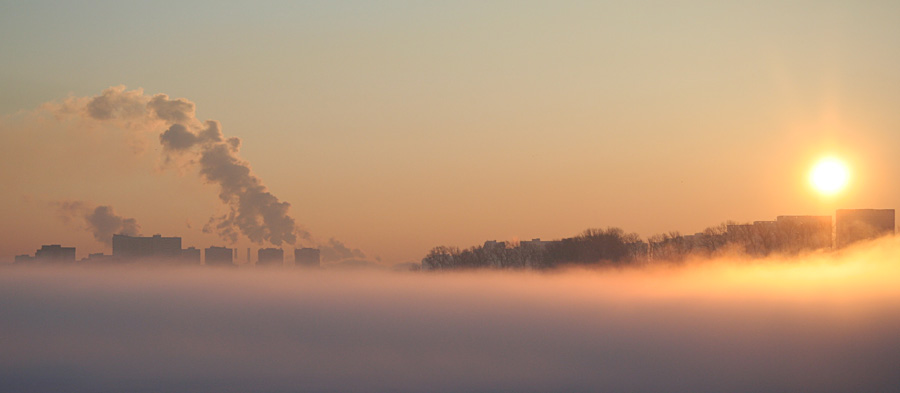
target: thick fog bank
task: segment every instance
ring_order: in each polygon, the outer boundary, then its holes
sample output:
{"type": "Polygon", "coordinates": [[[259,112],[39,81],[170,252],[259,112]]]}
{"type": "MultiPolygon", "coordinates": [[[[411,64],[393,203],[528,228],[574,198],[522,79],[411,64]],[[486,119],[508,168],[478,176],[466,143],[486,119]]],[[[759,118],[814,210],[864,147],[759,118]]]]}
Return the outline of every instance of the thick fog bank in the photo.
{"type": "Polygon", "coordinates": [[[211,392],[280,391],[446,391],[666,391],[673,392],[770,391],[891,391],[900,385],[900,288],[898,284],[900,245],[892,238],[868,247],[799,261],[711,262],[689,267],[604,271],[569,271],[546,274],[485,272],[444,274],[336,271],[103,268],[0,268],[0,391],[207,391],[211,392]]]}

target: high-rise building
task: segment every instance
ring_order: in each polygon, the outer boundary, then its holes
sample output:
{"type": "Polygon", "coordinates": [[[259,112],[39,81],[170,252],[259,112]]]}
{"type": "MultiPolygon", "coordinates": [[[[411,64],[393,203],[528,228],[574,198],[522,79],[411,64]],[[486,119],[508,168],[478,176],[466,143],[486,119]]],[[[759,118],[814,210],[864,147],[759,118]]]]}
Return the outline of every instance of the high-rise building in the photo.
{"type": "Polygon", "coordinates": [[[233,250],[229,248],[213,246],[205,249],[205,265],[208,266],[231,267],[235,266],[233,260],[233,250]]]}
{"type": "Polygon", "coordinates": [[[785,254],[796,254],[802,252],[830,248],[832,243],[832,220],[830,216],[778,216],[775,221],[756,221],[752,224],[742,225],[727,225],[725,238],[728,243],[744,246],[744,251],[751,255],[764,256],[772,253],[785,254]]]}
{"type": "Polygon", "coordinates": [[[145,259],[162,260],[176,260],[180,258],[182,254],[182,250],[181,246],[182,240],[180,237],[163,237],[160,235],[155,235],[151,237],[142,237],[123,235],[113,235],[112,248],[112,255],[118,259],[124,261],[131,261],[145,259]]]}
{"type": "Polygon", "coordinates": [[[281,267],[284,263],[284,253],[282,249],[278,248],[263,248],[258,250],[258,256],[256,266],[276,266],[281,267]]]}
{"type": "Polygon", "coordinates": [[[34,260],[38,262],[75,262],[75,247],[62,247],[59,245],[43,245],[40,250],[36,250],[34,260]]]}
{"type": "Polygon", "coordinates": [[[201,265],[201,250],[194,247],[189,247],[189,248],[181,250],[180,262],[183,264],[192,265],[201,265]]]}
{"type": "Polygon", "coordinates": [[[782,251],[790,253],[796,253],[801,251],[831,248],[832,242],[833,225],[831,216],[778,216],[776,221],[781,238],[780,247],[782,251]]]}
{"type": "Polygon", "coordinates": [[[302,248],[294,250],[294,265],[297,267],[320,267],[320,250],[316,248],[302,248]]]}
{"type": "Polygon", "coordinates": [[[836,211],[835,222],[835,248],[841,248],[861,240],[867,240],[895,233],[895,213],[894,209],[840,209],[836,211]]]}
{"type": "Polygon", "coordinates": [[[61,245],[42,245],[42,247],[36,251],[34,256],[26,255],[19,255],[15,256],[14,262],[18,264],[22,263],[41,262],[49,263],[64,262],[62,263],[70,262],[75,263],[75,247],[61,247],[61,245]]]}

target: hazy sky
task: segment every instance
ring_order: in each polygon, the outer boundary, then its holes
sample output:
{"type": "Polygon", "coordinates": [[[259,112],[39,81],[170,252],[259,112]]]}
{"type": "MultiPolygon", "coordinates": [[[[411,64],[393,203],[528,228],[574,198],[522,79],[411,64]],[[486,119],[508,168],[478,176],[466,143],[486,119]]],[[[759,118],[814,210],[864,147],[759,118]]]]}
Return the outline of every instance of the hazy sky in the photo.
{"type": "Polygon", "coordinates": [[[108,129],[89,129],[29,113],[44,103],[97,94],[116,84],[194,101],[198,120],[218,119],[225,135],[242,139],[241,156],[275,196],[291,204],[290,215],[320,243],[335,238],[387,263],[417,261],[436,244],[470,246],[491,239],[561,238],[591,227],[619,226],[645,236],[671,230],[691,233],[725,220],[752,221],[788,214],[828,214],[838,207],[898,208],[900,197],[900,113],[900,27],[898,2],[615,2],[263,2],[0,2],[0,128],[5,142],[0,147],[0,261],[50,242],[78,246],[80,256],[109,249],[74,222],[65,223],[50,205],[65,200],[112,206],[119,215],[137,220],[143,233],[184,236],[185,245],[204,247],[225,242],[200,230],[210,217],[224,212],[215,186],[203,182],[194,169],[162,166],[157,130],[136,136],[108,129]],[[817,157],[830,154],[844,158],[854,171],[848,191],[831,198],[820,197],[809,188],[806,174],[817,157]]]}

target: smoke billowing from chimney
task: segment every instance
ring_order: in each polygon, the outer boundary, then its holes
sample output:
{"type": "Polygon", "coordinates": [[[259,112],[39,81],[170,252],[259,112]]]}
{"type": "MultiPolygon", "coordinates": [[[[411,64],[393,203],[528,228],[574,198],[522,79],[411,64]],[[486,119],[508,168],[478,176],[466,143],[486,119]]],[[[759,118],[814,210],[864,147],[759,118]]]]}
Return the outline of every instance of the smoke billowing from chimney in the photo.
{"type": "Polygon", "coordinates": [[[78,218],[83,220],[87,230],[91,232],[96,240],[105,244],[110,245],[114,234],[121,234],[134,236],[140,234],[140,227],[135,218],[127,218],[117,215],[111,206],[93,206],[89,203],[80,201],[64,201],[55,203],[61,218],[66,222],[70,222],[74,219],[78,218]]]}
{"type": "MultiPolygon", "coordinates": [[[[219,186],[219,198],[230,209],[225,215],[211,218],[203,231],[217,233],[220,237],[232,243],[236,242],[240,233],[259,245],[267,242],[274,245],[295,244],[300,237],[309,239],[309,233],[298,229],[289,213],[290,204],[280,200],[267,190],[261,179],[252,173],[249,163],[239,157],[240,138],[225,138],[217,121],[209,120],[202,122],[195,117],[195,104],[185,99],[171,99],[166,94],[147,95],[140,89],[128,91],[123,85],[105,89],[100,95],[88,98],[70,98],[61,104],[46,106],[58,116],[77,116],[84,119],[108,123],[131,129],[150,130],[165,129],[160,138],[166,161],[181,160],[187,165],[199,165],[200,176],[207,181],[219,186]]],[[[96,218],[98,225],[107,224],[101,211],[96,218]]]]}
{"type": "Polygon", "coordinates": [[[323,261],[330,262],[348,259],[361,259],[367,257],[360,249],[351,249],[338,240],[331,238],[326,244],[320,245],[321,256],[323,261]]]}

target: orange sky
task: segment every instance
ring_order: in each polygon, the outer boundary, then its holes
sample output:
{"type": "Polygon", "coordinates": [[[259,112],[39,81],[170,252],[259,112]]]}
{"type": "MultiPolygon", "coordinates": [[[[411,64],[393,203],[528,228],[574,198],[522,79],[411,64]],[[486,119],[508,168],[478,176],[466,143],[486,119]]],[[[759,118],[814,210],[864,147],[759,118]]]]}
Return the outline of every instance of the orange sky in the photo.
{"type": "Polygon", "coordinates": [[[753,221],[788,214],[829,214],[836,208],[898,208],[900,168],[900,119],[895,108],[900,99],[898,5],[890,3],[815,2],[726,5],[704,2],[558,6],[514,2],[431,5],[414,4],[268,5],[246,10],[193,3],[174,15],[137,5],[117,5],[101,11],[84,7],[49,9],[28,5],[7,5],[0,14],[0,50],[9,60],[0,65],[0,166],[0,261],[49,243],[78,246],[78,255],[109,250],[76,221],[64,223],[52,203],[65,200],[112,206],[117,214],[138,220],[143,234],[182,235],[186,246],[224,245],[224,240],[200,230],[210,217],[226,212],[216,185],[204,183],[194,167],[163,166],[159,135],[166,127],[138,130],[55,119],[35,108],[71,97],[91,97],[116,84],[194,101],[198,120],[217,119],[225,136],[242,139],[240,155],[276,197],[291,204],[290,215],[312,235],[309,245],[336,239],[388,264],[418,260],[434,245],[472,246],[489,239],[561,238],[591,227],[618,226],[645,236],[675,229],[689,234],[726,220],[753,221]],[[852,167],[847,191],[826,199],[810,189],[806,175],[815,161],[823,155],[840,156],[852,167]]]}

